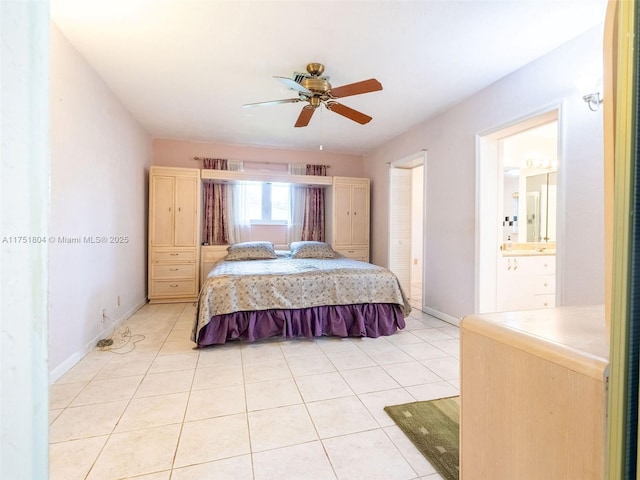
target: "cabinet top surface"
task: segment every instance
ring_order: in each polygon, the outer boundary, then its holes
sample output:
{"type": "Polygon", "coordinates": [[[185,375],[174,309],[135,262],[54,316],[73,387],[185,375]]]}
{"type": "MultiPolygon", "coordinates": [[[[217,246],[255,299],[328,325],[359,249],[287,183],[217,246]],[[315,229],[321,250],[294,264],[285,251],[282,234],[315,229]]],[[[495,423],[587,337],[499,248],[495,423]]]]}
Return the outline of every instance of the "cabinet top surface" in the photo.
{"type": "Polygon", "coordinates": [[[188,176],[193,177],[200,177],[200,170],[193,168],[173,167],[157,166],[155,165],[150,167],[150,175],[188,176]]]}
{"type": "Polygon", "coordinates": [[[581,365],[577,369],[586,369],[583,373],[601,377],[602,371],[608,363],[609,353],[604,307],[603,305],[591,306],[565,307],[550,309],[470,315],[464,318],[460,328],[483,334],[501,342],[506,343],[552,361],[581,365]]]}

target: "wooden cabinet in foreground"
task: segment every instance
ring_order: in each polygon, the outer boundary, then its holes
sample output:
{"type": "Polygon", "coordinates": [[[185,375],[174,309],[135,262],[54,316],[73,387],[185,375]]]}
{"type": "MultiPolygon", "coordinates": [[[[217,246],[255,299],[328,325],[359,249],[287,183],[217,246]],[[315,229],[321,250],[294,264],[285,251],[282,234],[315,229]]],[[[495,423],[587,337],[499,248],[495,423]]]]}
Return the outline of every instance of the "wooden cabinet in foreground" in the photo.
{"type": "Polygon", "coordinates": [[[505,480],[602,479],[604,474],[605,446],[605,390],[608,361],[604,308],[600,306],[587,306],[465,316],[461,323],[461,425],[460,456],[462,480],[505,480]]]}
{"type": "Polygon", "coordinates": [[[197,299],[199,288],[199,244],[200,218],[199,214],[200,198],[200,169],[161,167],[150,168],[149,185],[149,249],[148,296],[151,303],[164,303],[192,301],[197,299]]]}

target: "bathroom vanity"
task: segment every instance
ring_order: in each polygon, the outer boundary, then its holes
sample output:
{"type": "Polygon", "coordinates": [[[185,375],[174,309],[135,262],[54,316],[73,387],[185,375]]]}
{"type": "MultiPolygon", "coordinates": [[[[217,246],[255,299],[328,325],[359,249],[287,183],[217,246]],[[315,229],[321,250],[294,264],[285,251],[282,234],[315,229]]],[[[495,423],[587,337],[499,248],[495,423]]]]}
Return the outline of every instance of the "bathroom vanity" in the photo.
{"type": "Polygon", "coordinates": [[[496,306],[496,311],[506,311],[551,308],[556,307],[556,276],[555,243],[518,243],[510,245],[503,244],[498,258],[497,275],[497,280],[500,287],[497,291],[496,306]]]}

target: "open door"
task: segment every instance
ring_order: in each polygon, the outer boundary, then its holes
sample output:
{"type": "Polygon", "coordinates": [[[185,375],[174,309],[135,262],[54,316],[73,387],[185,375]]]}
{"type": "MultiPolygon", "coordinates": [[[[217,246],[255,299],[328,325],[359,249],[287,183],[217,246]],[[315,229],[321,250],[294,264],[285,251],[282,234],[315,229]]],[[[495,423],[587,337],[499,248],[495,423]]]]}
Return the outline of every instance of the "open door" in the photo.
{"type": "Polygon", "coordinates": [[[411,170],[391,167],[390,172],[390,180],[389,255],[389,268],[397,276],[406,295],[411,296],[411,249],[412,237],[411,210],[411,170]]]}
{"type": "Polygon", "coordinates": [[[424,242],[423,228],[424,222],[424,160],[427,153],[423,151],[391,164],[389,174],[390,190],[389,199],[389,252],[388,261],[389,269],[395,273],[412,306],[418,309],[422,309],[423,274],[422,269],[423,262],[424,242]]]}

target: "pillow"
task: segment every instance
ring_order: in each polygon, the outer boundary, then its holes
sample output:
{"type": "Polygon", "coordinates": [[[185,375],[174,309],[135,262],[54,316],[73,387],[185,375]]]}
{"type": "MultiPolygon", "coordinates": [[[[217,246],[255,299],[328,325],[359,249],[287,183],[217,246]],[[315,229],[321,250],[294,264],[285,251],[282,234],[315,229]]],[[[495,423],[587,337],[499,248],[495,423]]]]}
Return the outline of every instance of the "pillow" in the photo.
{"type": "Polygon", "coordinates": [[[293,242],[290,244],[291,258],[335,258],[336,252],[331,247],[330,245],[324,242],[312,241],[302,241],[298,242],[293,242]]]}
{"type": "Polygon", "coordinates": [[[254,241],[252,242],[243,242],[230,245],[227,249],[227,255],[224,260],[246,260],[269,259],[275,259],[276,256],[273,244],[271,242],[263,241],[254,241]]]}

